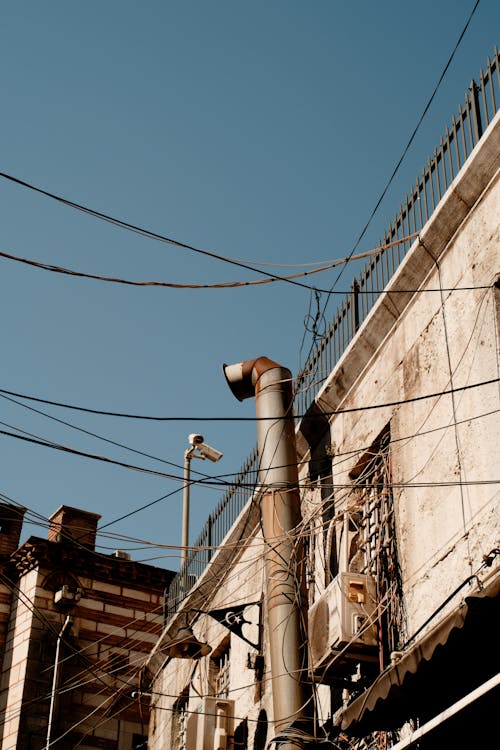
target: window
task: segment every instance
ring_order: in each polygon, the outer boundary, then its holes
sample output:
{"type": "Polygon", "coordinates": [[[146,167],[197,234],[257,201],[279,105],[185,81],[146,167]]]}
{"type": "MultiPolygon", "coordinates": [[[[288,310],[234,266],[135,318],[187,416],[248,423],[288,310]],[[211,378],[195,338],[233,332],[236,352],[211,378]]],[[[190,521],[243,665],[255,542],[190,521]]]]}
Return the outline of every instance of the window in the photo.
{"type": "Polygon", "coordinates": [[[222,698],[228,698],[230,685],[230,636],[228,636],[214,652],[210,660],[209,676],[210,690],[214,696],[222,698]]]}
{"type": "Polygon", "coordinates": [[[175,702],[173,707],[171,731],[171,746],[172,750],[185,750],[186,746],[186,733],[188,713],[187,711],[188,701],[188,689],[183,691],[183,692],[175,702]]]}
{"type": "Polygon", "coordinates": [[[405,621],[401,574],[398,560],[396,528],[392,487],[390,445],[390,430],[388,426],[379,436],[370,449],[362,458],[349,475],[353,481],[351,511],[349,515],[349,524],[353,534],[350,546],[349,559],[349,569],[372,575],[376,583],[377,599],[380,605],[379,628],[381,655],[381,665],[386,666],[390,661],[390,653],[399,649],[405,632],[405,621]]]}

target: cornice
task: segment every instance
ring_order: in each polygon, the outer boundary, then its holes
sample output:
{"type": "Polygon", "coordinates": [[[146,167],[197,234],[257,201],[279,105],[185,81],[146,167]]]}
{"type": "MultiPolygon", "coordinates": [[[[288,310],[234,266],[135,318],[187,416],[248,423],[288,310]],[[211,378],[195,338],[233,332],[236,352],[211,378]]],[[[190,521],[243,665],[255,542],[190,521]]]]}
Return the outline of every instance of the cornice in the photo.
{"type": "Polygon", "coordinates": [[[10,558],[11,567],[17,571],[17,576],[21,577],[36,568],[43,568],[47,569],[62,568],[75,573],[79,576],[134,587],[141,587],[152,588],[163,591],[175,574],[171,571],[142,563],[105,555],[89,549],[64,542],[53,542],[37,537],[29,537],[10,558]]]}

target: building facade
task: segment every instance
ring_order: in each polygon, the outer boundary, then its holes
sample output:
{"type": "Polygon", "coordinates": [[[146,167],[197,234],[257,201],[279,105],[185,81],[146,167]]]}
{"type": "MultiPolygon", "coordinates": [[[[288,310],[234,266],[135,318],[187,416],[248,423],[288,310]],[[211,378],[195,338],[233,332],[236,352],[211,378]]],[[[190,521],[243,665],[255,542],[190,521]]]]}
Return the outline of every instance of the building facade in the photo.
{"type": "MultiPolygon", "coordinates": [[[[311,724],[305,729],[292,721],[284,733],[274,727],[275,693],[280,676],[271,666],[269,608],[278,580],[270,581],[264,565],[272,542],[262,534],[261,501],[267,491],[264,467],[260,467],[259,486],[252,468],[239,478],[239,489],[247,492],[247,503],[216,550],[207,549],[204,565],[193,579],[194,562],[185,569],[170,588],[169,612],[163,632],[149,658],[146,671],[152,693],[149,750],[263,750],[269,742],[297,747],[329,740],[336,748],[474,747],[496,736],[494,701],[498,701],[498,643],[500,423],[500,117],[497,112],[437,200],[433,192],[440,177],[432,170],[399,226],[399,237],[417,235],[361,322],[349,331],[349,342],[331,367],[321,352],[310,367],[308,380],[321,383],[297,423],[296,442],[301,518],[286,536],[293,549],[290,559],[297,579],[296,602],[307,614],[307,664],[293,676],[307,688],[311,724]],[[433,206],[415,233],[408,219],[432,197],[433,206]],[[211,654],[202,655],[200,642],[211,646],[211,654]]],[[[378,267],[388,262],[386,251],[373,262],[370,284],[377,291],[378,267]]],[[[253,381],[258,392],[261,375],[253,369],[253,381]]]]}
{"type": "Polygon", "coordinates": [[[47,747],[70,749],[136,750],[147,747],[148,704],[144,700],[139,704],[131,695],[139,687],[141,665],[161,632],[163,592],[173,574],[169,571],[129,560],[123,552],[105,556],[94,549],[99,515],[62,505],[49,520],[48,539],[32,536],[18,547],[24,510],[3,503],[0,507],[1,520],[0,639],[2,666],[0,684],[1,750],[40,750],[47,747]]]}

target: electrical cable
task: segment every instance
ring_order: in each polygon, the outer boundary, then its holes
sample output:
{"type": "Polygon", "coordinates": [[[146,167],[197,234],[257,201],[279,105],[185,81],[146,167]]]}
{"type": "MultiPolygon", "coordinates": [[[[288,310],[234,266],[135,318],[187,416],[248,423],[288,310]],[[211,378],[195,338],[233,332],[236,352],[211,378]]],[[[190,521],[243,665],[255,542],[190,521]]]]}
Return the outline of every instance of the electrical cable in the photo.
{"type": "MultiPolygon", "coordinates": [[[[196,416],[161,416],[136,414],[96,409],[37,397],[0,388],[0,394],[5,394],[35,402],[67,409],[103,416],[150,421],[170,422],[177,421],[245,422],[274,421],[274,417],[246,417],[196,416]]],[[[362,406],[343,409],[337,409],[333,411],[321,411],[322,415],[327,416],[395,406],[436,397],[474,388],[489,385],[500,381],[500,376],[491,379],[464,386],[405,399],[379,404],[370,404],[362,406]]],[[[315,414],[295,414],[295,419],[311,419],[318,418],[315,414]]]]}
{"type": "MultiPolygon", "coordinates": [[[[48,264],[14,255],[0,250],[0,257],[25,264],[38,269],[73,277],[138,287],[150,287],[197,290],[202,289],[230,289],[260,285],[266,285],[273,282],[283,281],[293,283],[293,279],[304,277],[330,270],[340,265],[359,259],[379,254],[393,246],[406,242],[419,235],[414,233],[396,241],[378,247],[366,252],[333,261],[328,265],[320,268],[291,275],[246,281],[240,281],[209,283],[186,283],[149,280],[144,281],[86,273],[65,267],[48,264]]],[[[332,288],[327,289],[301,284],[300,286],[317,294],[324,293],[329,295],[333,293],[342,295],[347,292],[338,290],[334,292],[332,288]]],[[[389,294],[407,294],[411,292],[427,293],[441,291],[436,289],[427,289],[417,290],[399,289],[386,292],[389,294]]],[[[359,289],[357,294],[372,294],[380,293],[385,290],[359,289]]],[[[487,287],[458,287],[451,291],[469,291],[474,289],[487,287]]],[[[320,316],[324,318],[324,312],[320,316]]]]}
{"type": "MultiPolygon", "coordinates": [[[[183,477],[162,472],[133,464],[130,464],[103,456],[83,451],[56,443],[23,435],[16,434],[5,430],[0,430],[0,435],[13,438],[33,444],[49,448],[73,455],[103,462],[112,465],[147,474],[180,482],[183,482],[183,477]]],[[[208,487],[213,486],[228,486],[228,481],[214,480],[210,479],[208,480],[192,480],[193,484],[203,484],[208,487]]]]}
{"type": "MultiPolygon", "coordinates": [[[[421,114],[413,131],[383,190],[376,203],[351,252],[352,255],[359,245],[383,200],[415,138],[418,131],[432,103],[443,80],[454,58],[460,44],[467,30],[481,0],[476,0],[472,9],[453,49],[442,71],[431,95],[421,114]]],[[[335,286],[343,272],[345,265],[334,284],[335,286]]]]}
{"type": "MultiPolygon", "coordinates": [[[[58,695],[97,681],[101,682],[105,690],[109,689],[109,685],[102,681],[102,677],[96,673],[96,669],[106,677],[113,676],[114,680],[118,679],[128,688],[130,684],[130,679],[124,680],[116,676],[116,672],[120,671],[120,667],[109,670],[103,670],[101,665],[109,662],[106,658],[96,662],[92,662],[86,657],[87,663],[81,675],[89,673],[93,675],[92,680],[76,681],[79,675],[74,675],[58,689],[58,695]]],[[[18,585],[0,573],[0,579],[12,590],[17,592],[26,608],[57,636],[57,629],[47,618],[44,611],[33,602],[27,595],[23,593],[18,585]]],[[[61,661],[65,662],[76,657],[81,657],[87,649],[95,646],[106,641],[111,637],[113,633],[108,633],[98,640],[80,649],[75,649],[71,643],[64,641],[66,646],[73,650],[70,654],[61,661]]],[[[149,622],[146,628],[137,629],[134,631],[141,634],[157,628],[159,623],[149,622]]],[[[4,722],[12,718],[12,711],[16,710],[16,714],[26,705],[26,701],[20,701],[21,706],[18,712],[10,703],[12,710],[8,717],[3,717],[4,722]]],[[[134,644],[134,640],[131,636],[127,636],[121,640],[121,645],[125,648],[128,643],[134,644]]],[[[141,618],[135,618],[123,626],[127,629],[133,624],[138,622],[141,618]]],[[[136,651],[138,659],[142,662],[145,657],[144,653],[136,651]]],[[[132,679],[136,677],[137,671],[133,671],[132,679]]],[[[161,605],[152,611],[161,610],[161,605]]],[[[39,697],[31,702],[40,701],[39,697]]],[[[123,629],[117,626],[117,631],[123,629]]],[[[114,644],[113,648],[120,647],[114,644]]],[[[138,668],[143,668],[141,663],[138,668]]]]}
{"type": "MultiPolygon", "coordinates": [[[[106,527],[137,513],[164,499],[168,498],[172,494],[178,493],[183,488],[177,488],[173,492],[156,499],[141,506],[130,512],[99,527],[99,531],[106,527]]],[[[411,435],[408,435],[397,438],[391,438],[391,445],[410,440],[440,431],[449,429],[450,424],[437,427],[424,431],[419,431],[411,435]]],[[[355,450],[336,453],[335,458],[341,458],[345,461],[351,460],[352,456],[358,454],[368,451],[372,446],[364,446],[355,450]]],[[[474,420],[497,414],[500,410],[492,410],[492,411],[469,417],[468,417],[456,423],[461,424],[472,422],[474,420]]],[[[155,545],[159,547],[165,546],[171,549],[171,545],[155,545]]],[[[219,547],[208,547],[208,549],[216,550],[219,547]]],[[[337,468],[341,462],[337,461],[335,465],[337,468]]],[[[308,464],[315,462],[311,460],[308,464]]],[[[300,468],[301,463],[297,464],[300,468]]]]}
{"type": "MultiPolygon", "coordinates": [[[[454,58],[460,44],[467,30],[479,4],[480,0],[476,0],[472,9],[445,66],[442,71],[431,95],[405,147],[388,180],[355,243],[348,258],[354,254],[365,234],[383,200],[399,169],[420,127],[454,58]]],[[[338,273],[336,278],[329,291],[326,292],[327,298],[324,304],[322,314],[324,316],[329,299],[342,275],[347,264],[345,264],[338,273]]],[[[314,344],[314,337],[311,345],[307,360],[311,354],[314,344]]]]}
{"type": "Polygon", "coordinates": [[[249,270],[254,273],[260,273],[273,280],[282,280],[297,287],[309,289],[307,285],[295,280],[289,279],[257,269],[250,265],[217,253],[195,247],[141,227],[85,206],[43,189],[0,170],[0,176],[6,180],[35,192],[76,210],[104,221],[122,229],[130,231],[143,237],[161,242],[233,265],[249,270]]]}
{"type": "MultiPolygon", "coordinates": [[[[72,455],[102,462],[111,465],[175,481],[182,482],[182,477],[169,474],[131,464],[129,464],[105,457],[71,448],[63,445],[44,441],[17,434],[4,430],[0,430],[0,435],[12,438],[60,451],[72,455]]],[[[192,480],[192,484],[209,488],[226,487],[231,484],[226,481],[222,481],[215,479],[208,480],[192,480]]],[[[408,401],[419,400],[426,398],[430,398],[439,394],[431,394],[433,396],[417,397],[408,401]]],[[[467,386],[463,388],[457,388],[456,392],[471,387],[477,387],[478,383],[473,386],[467,386]]],[[[163,496],[157,500],[151,502],[151,506],[165,497],[163,496]]],[[[497,379],[480,384],[483,385],[492,382],[497,382],[497,379]]],[[[380,408],[385,405],[381,405],[379,407],[373,406],[364,408],[380,408]]],[[[242,484],[241,487],[248,487],[249,485],[242,484]]],[[[444,394],[450,393],[450,391],[445,391],[444,394]]],[[[472,486],[478,482],[472,482],[472,486]]],[[[353,411],[352,408],[346,411],[353,411]]],[[[463,483],[464,486],[469,483],[463,483]]],[[[408,486],[404,484],[400,486],[408,486]]]]}
{"type": "MultiPolygon", "coordinates": [[[[0,397],[6,400],[32,412],[77,431],[107,443],[131,452],[138,455],[160,462],[178,469],[183,469],[182,465],[176,463],[133,448],[125,444],[110,439],[81,427],[65,420],[63,420],[52,415],[23,403],[0,392],[0,397]]],[[[192,472],[209,480],[210,475],[204,473],[193,469],[192,472]]]]}
{"type": "MultiPolygon", "coordinates": [[[[299,272],[291,275],[246,281],[239,281],[208,283],[190,283],[170,282],[154,280],[136,280],[113,277],[77,271],[66,267],[45,263],[22,257],[0,250],[0,257],[27,265],[38,269],[75,277],[125,285],[143,287],[155,287],[179,289],[229,289],[252,286],[263,285],[279,281],[290,281],[294,279],[303,278],[330,270],[348,262],[376,255],[392,247],[406,242],[418,236],[417,232],[395,241],[356,255],[351,255],[347,258],[333,260],[324,266],[306,271],[299,272]]],[[[306,285],[306,289],[316,289],[306,285]]]]}

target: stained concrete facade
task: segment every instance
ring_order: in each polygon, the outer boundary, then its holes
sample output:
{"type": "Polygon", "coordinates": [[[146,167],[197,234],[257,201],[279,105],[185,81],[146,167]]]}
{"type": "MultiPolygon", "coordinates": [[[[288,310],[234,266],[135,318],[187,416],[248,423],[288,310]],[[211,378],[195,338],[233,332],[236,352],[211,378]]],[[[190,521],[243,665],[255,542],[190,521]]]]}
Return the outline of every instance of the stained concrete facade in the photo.
{"type": "MultiPolygon", "coordinates": [[[[449,620],[470,598],[481,614],[485,597],[474,599],[482,586],[488,594],[498,577],[500,524],[498,515],[500,451],[500,119],[497,115],[327,380],[297,431],[303,523],[296,531],[308,539],[309,603],[312,609],[341,570],[365,572],[374,578],[379,604],[373,618],[380,646],[347,667],[340,654],[332,652],[329,667],[315,677],[317,733],[348,749],[371,730],[389,746],[408,741],[413,729],[446,706],[446,695],[459,699],[489,674],[488,652],[467,662],[477,676],[446,671],[462,658],[450,649],[456,630],[461,631],[467,652],[475,654],[478,627],[449,620]],[[398,700],[396,724],[376,713],[395,694],[398,700]],[[442,695],[425,701],[425,694],[438,679],[443,681],[442,695]],[[422,701],[405,698],[415,675],[422,701]],[[444,668],[438,676],[431,667],[445,653],[444,668]],[[370,706],[370,722],[364,725],[363,712],[370,706]],[[386,674],[395,684],[380,688],[386,674]],[[421,643],[427,658],[412,650],[421,643]],[[413,658],[412,667],[393,671],[413,658]],[[441,642],[433,633],[441,623],[441,642]]],[[[266,591],[257,492],[176,614],[170,619],[147,664],[153,692],[149,744],[151,750],[194,748],[197,721],[198,739],[215,708],[208,698],[218,695],[216,676],[222,650],[229,650],[229,675],[222,694],[232,702],[221,709],[219,734],[205,730],[205,748],[221,747],[260,750],[272,736],[272,682],[264,607],[262,662],[243,640],[200,612],[255,601],[266,591]],[[215,652],[196,661],[164,657],[185,621],[191,622],[197,638],[211,645],[215,652]]],[[[479,737],[483,728],[469,724],[479,737]]]]}
{"type": "Polygon", "coordinates": [[[6,533],[1,537],[2,571],[0,582],[0,625],[2,669],[0,681],[1,750],[38,750],[45,748],[48,740],[62,750],[78,747],[84,749],[132,750],[144,746],[148,717],[147,701],[140,706],[130,695],[137,687],[140,667],[161,632],[164,589],[173,575],[170,571],[134,562],[122,557],[101,554],[95,550],[96,529],[99,515],[63,505],[50,519],[48,538],[31,537],[18,548],[23,511],[2,503],[0,511],[6,533]],[[58,679],[54,690],[54,670],[57,662],[58,679]],[[55,657],[60,639],[59,658],[55,657]],[[50,737],[47,729],[51,715],[50,737]]]}

